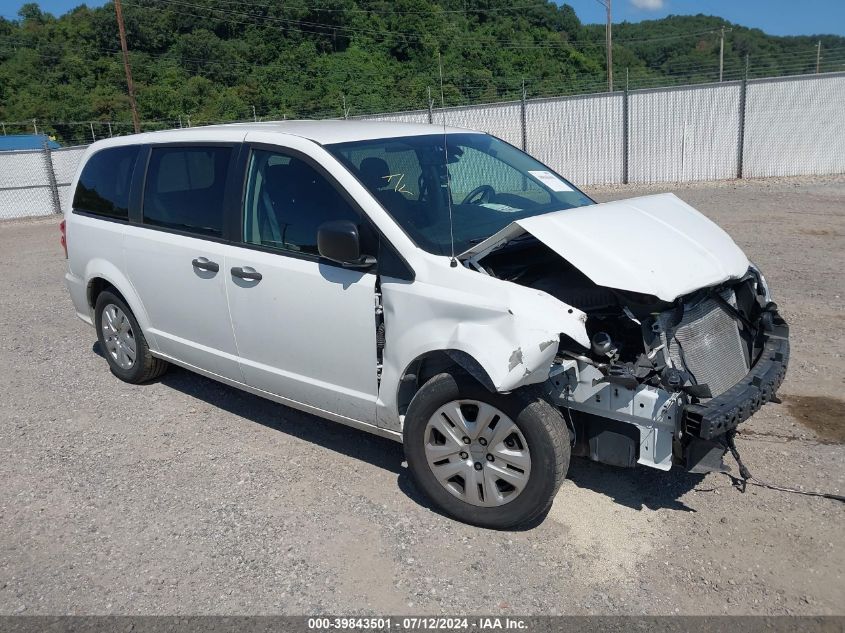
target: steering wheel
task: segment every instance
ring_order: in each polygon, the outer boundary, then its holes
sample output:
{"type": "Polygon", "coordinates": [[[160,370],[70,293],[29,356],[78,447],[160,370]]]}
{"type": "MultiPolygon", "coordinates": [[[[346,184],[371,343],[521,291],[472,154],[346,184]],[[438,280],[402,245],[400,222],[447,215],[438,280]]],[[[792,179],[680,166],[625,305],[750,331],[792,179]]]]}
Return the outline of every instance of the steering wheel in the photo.
{"type": "Polygon", "coordinates": [[[463,200],[460,204],[480,204],[489,200],[496,193],[493,187],[487,184],[483,184],[473,189],[463,200]]]}

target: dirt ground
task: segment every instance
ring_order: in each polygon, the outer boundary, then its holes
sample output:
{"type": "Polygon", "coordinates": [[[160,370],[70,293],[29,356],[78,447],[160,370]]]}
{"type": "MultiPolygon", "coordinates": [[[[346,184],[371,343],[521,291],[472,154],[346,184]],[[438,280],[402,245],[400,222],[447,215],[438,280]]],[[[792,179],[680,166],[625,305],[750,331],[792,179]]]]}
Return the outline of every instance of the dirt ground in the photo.
{"type": "MultiPolygon", "coordinates": [[[[0,223],[0,614],[494,613],[509,614],[845,614],[845,504],[755,487],[740,495],[725,476],[617,469],[575,459],[547,520],[528,531],[496,532],[465,526],[433,512],[409,480],[400,445],[299,413],[175,368],[156,383],[135,387],[117,381],[94,350],[94,331],[75,318],[61,278],[65,264],[58,243],[57,220],[0,223]]],[[[724,227],[765,273],[792,329],[793,357],[779,404],[768,405],[743,427],[738,445],[748,466],[759,479],[807,490],[845,493],[844,418],[845,177],[667,187],[724,227]]],[[[657,188],[621,187],[591,191],[600,200],[641,195],[657,188]]]]}

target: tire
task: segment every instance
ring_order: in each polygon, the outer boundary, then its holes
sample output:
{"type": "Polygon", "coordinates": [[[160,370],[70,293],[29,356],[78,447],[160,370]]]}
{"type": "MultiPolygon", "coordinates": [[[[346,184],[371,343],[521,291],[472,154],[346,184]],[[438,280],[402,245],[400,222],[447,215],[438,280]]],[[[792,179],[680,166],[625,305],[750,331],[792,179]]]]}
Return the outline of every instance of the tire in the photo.
{"type": "Polygon", "coordinates": [[[523,389],[507,394],[492,393],[468,375],[443,373],[435,376],[424,384],[410,403],[404,422],[403,441],[409,469],[417,485],[440,511],[460,521],[485,528],[507,529],[533,522],[547,514],[568,469],[570,457],[569,435],[562,414],[532,389],[523,389]],[[460,442],[471,441],[465,450],[440,459],[460,442]],[[444,484],[440,482],[455,469],[462,469],[444,484]],[[520,476],[520,490],[510,485],[520,476]],[[459,436],[462,428],[475,437],[459,436]],[[483,419],[493,419],[485,431],[483,419]],[[475,422],[470,419],[477,408],[475,422]],[[490,440],[479,446],[483,437],[490,440]],[[463,417],[465,422],[453,419],[463,417]]]}
{"type": "Polygon", "coordinates": [[[100,346],[113,374],[123,381],[134,384],[139,384],[158,378],[167,370],[168,365],[166,361],[153,357],[142,331],[134,315],[121,297],[107,289],[98,295],[95,305],[95,325],[100,346]],[[117,331],[110,323],[118,323],[117,331]],[[127,363],[127,359],[131,359],[131,363],[127,363]]]}

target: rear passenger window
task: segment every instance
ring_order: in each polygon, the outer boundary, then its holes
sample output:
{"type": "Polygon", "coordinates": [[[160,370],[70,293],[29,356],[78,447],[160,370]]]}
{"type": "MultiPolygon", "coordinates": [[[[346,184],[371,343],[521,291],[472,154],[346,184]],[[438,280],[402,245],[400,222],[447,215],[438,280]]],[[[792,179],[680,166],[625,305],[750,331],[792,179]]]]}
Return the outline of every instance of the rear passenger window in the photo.
{"type": "Polygon", "coordinates": [[[128,219],[128,203],[133,172],[139,151],[139,147],[120,147],[101,150],[93,155],[83,168],[73,200],[73,209],[99,215],[121,219],[128,219]]]}
{"type": "Polygon", "coordinates": [[[227,174],[232,147],[161,147],[152,149],[145,184],[143,208],[143,223],[206,235],[221,237],[223,230],[223,199],[227,174]]]}

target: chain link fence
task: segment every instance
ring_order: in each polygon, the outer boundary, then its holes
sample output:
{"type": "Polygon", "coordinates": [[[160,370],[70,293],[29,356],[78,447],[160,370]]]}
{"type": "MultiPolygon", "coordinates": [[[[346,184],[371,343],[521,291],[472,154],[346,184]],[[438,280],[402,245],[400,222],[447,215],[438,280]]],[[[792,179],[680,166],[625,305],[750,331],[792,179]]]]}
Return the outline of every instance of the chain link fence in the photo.
{"type": "MultiPolygon", "coordinates": [[[[845,172],[845,72],[766,79],[743,80],[709,84],[514,101],[460,107],[436,108],[372,115],[358,118],[383,121],[444,124],[485,131],[522,148],[579,185],[701,181],[735,178],[833,174],[845,172]]],[[[0,152],[0,219],[47,215],[61,212],[69,197],[69,187],[85,146],[49,150],[46,146],[42,150],[0,152]]]]}
{"type": "Polygon", "coordinates": [[[76,147],[51,149],[46,144],[39,150],[8,151],[0,152],[0,219],[9,219],[57,214],[62,212],[68,195],[68,191],[79,162],[86,147],[76,147]]]}

